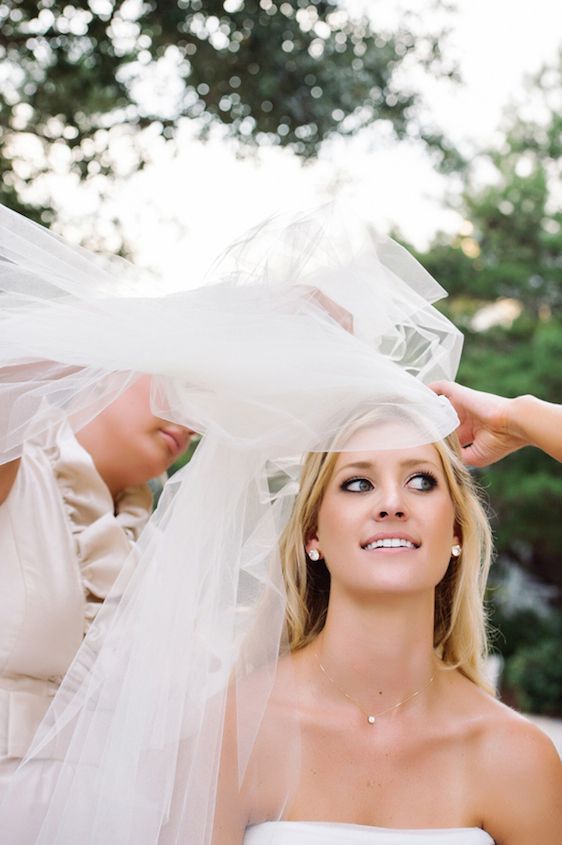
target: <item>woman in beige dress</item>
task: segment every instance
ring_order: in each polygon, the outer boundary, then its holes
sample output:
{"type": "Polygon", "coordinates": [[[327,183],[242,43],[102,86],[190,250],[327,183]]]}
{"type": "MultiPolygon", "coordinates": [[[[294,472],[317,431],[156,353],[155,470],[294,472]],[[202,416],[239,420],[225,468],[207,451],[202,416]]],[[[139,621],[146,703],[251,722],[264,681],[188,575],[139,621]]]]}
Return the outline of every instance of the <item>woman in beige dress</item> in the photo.
{"type": "Polygon", "coordinates": [[[27,751],[35,732],[93,620],[123,566],[152,510],[152,493],[146,481],[161,475],[186,447],[191,433],[186,429],[157,417],[150,410],[150,378],[144,376],[75,435],[63,413],[54,415],[49,430],[27,441],[21,458],[0,467],[0,787],[27,751]]]}

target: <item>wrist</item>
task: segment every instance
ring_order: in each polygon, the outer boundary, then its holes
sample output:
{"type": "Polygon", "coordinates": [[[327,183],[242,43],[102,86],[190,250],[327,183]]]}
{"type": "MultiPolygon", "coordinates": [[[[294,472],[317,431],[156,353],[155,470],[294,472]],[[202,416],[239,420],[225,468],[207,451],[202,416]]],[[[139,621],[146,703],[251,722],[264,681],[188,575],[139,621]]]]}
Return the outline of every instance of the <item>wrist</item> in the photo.
{"type": "Polygon", "coordinates": [[[526,445],[533,445],[533,439],[531,433],[533,429],[533,423],[536,419],[537,413],[540,413],[541,400],[530,394],[526,394],[510,399],[507,408],[507,423],[510,434],[525,442],[526,445]]]}

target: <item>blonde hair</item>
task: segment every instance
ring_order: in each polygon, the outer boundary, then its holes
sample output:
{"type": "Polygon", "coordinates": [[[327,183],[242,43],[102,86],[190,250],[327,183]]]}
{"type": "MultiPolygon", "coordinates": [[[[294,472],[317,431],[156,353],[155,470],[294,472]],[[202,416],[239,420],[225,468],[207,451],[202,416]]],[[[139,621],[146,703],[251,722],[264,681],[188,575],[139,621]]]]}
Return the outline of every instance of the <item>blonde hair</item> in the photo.
{"type": "MultiPolygon", "coordinates": [[[[492,694],[494,690],[486,679],[483,665],[487,654],[487,637],[484,595],[492,554],[492,538],[489,522],[473,479],[462,462],[460,447],[456,435],[450,435],[444,440],[433,443],[441,461],[455,513],[455,523],[462,540],[462,555],[458,558],[452,557],[445,575],[435,589],[434,649],[446,667],[459,670],[469,679],[492,694]]],[[[319,510],[339,453],[334,451],[309,453],[303,467],[300,488],[292,513],[280,541],[281,558],[287,593],[286,618],[290,650],[297,651],[312,642],[324,627],[330,591],[330,575],[323,561],[310,563],[305,551],[305,542],[316,533],[319,510]]]]}

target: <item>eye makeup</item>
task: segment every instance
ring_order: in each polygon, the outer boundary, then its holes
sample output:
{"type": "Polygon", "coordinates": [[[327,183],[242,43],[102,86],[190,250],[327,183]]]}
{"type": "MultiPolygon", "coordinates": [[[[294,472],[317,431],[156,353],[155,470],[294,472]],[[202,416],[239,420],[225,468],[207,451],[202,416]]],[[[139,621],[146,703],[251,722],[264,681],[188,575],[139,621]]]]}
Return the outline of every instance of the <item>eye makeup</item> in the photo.
{"type": "MultiPolygon", "coordinates": [[[[407,485],[419,492],[429,492],[439,485],[438,479],[431,471],[424,469],[410,475],[406,482],[407,485]]],[[[371,480],[363,476],[356,476],[343,480],[339,485],[339,489],[344,492],[359,493],[367,493],[376,488],[371,480]]]]}

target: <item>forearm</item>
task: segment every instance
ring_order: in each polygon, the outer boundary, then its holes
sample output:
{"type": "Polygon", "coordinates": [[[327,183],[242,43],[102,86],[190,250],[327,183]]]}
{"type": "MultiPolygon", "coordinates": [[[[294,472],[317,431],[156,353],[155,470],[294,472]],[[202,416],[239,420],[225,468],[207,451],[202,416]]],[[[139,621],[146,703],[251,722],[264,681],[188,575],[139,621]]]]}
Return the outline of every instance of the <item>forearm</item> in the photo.
{"type": "Polygon", "coordinates": [[[541,449],[559,461],[562,461],[562,406],[547,402],[530,395],[523,395],[510,401],[508,409],[508,422],[511,433],[521,438],[529,444],[541,449]]]}
{"type": "Polygon", "coordinates": [[[0,504],[4,502],[7,498],[15,481],[20,463],[20,459],[16,459],[16,460],[0,465],[0,504]]]}

